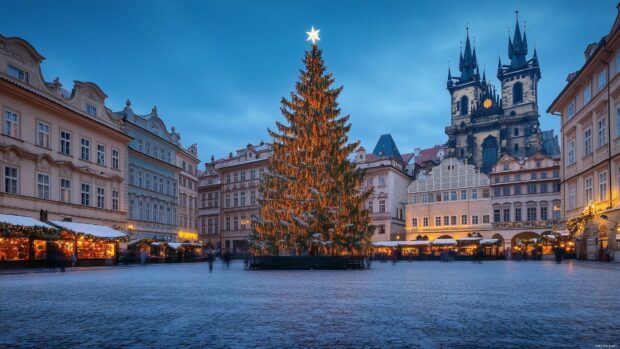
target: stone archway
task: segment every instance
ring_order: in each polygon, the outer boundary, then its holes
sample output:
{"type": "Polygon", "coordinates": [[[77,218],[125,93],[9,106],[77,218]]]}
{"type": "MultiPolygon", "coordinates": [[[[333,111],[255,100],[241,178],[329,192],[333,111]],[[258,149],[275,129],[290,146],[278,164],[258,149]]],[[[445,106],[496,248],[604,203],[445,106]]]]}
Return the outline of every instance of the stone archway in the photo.
{"type": "Polygon", "coordinates": [[[524,257],[526,258],[534,253],[539,252],[534,249],[534,243],[540,239],[540,235],[534,232],[529,231],[525,231],[514,235],[511,240],[511,256],[519,258],[524,257]]]}

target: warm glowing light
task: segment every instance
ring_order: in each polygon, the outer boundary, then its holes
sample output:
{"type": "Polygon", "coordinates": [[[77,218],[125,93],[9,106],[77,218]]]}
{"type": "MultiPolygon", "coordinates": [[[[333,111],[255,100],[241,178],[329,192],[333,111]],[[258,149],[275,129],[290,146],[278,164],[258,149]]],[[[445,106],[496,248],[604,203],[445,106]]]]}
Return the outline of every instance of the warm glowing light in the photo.
{"type": "Polygon", "coordinates": [[[178,238],[184,240],[197,240],[198,238],[198,234],[193,232],[178,231],[178,238]]]}
{"type": "Polygon", "coordinates": [[[133,230],[134,229],[134,225],[132,224],[128,224],[127,228],[130,230],[133,230]]]}
{"type": "Polygon", "coordinates": [[[319,34],[320,30],[316,30],[312,25],[310,33],[309,31],[305,33],[309,36],[308,37],[306,41],[312,41],[313,46],[315,43],[316,45],[316,41],[320,41],[319,34]]]}
{"type": "Polygon", "coordinates": [[[488,98],[484,100],[483,105],[486,109],[489,109],[492,105],[493,103],[491,99],[488,98]]]}

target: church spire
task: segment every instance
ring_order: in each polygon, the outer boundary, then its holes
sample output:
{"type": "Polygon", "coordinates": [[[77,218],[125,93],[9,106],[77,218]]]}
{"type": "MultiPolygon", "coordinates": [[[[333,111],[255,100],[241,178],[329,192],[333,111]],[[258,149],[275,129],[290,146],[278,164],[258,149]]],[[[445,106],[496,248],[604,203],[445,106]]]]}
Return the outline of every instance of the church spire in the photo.
{"type": "Polygon", "coordinates": [[[460,59],[459,69],[461,73],[461,78],[460,76],[459,82],[465,82],[471,80],[475,75],[475,70],[477,66],[477,60],[476,58],[475,47],[472,54],[472,46],[470,42],[469,33],[469,29],[467,26],[466,31],[466,39],[464,52],[461,54],[460,59]]]}
{"type": "Polygon", "coordinates": [[[511,42],[509,37],[509,57],[511,60],[510,64],[511,68],[518,68],[522,67],[526,64],[527,46],[527,39],[524,33],[522,37],[519,25],[518,15],[518,11],[516,11],[516,22],[514,36],[511,42]]]}

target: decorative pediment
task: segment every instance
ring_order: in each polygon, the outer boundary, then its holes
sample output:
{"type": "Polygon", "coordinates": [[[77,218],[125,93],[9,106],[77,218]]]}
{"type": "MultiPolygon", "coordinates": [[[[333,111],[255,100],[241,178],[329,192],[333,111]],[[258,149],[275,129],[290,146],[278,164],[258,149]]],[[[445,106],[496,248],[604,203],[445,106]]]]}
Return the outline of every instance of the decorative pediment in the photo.
{"type": "Polygon", "coordinates": [[[48,157],[41,157],[36,163],[36,170],[42,172],[51,172],[50,161],[46,158],[48,157]]]}

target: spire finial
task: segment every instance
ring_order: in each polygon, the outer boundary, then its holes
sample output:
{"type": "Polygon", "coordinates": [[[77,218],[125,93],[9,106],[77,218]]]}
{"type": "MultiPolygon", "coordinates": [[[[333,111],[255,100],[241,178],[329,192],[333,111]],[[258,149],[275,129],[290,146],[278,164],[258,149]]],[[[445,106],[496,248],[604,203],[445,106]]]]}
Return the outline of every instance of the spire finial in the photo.
{"type": "Polygon", "coordinates": [[[127,99],[126,102],[126,107],[130,107],[131,106],[131,102],[130,99],[127,99]]]}

